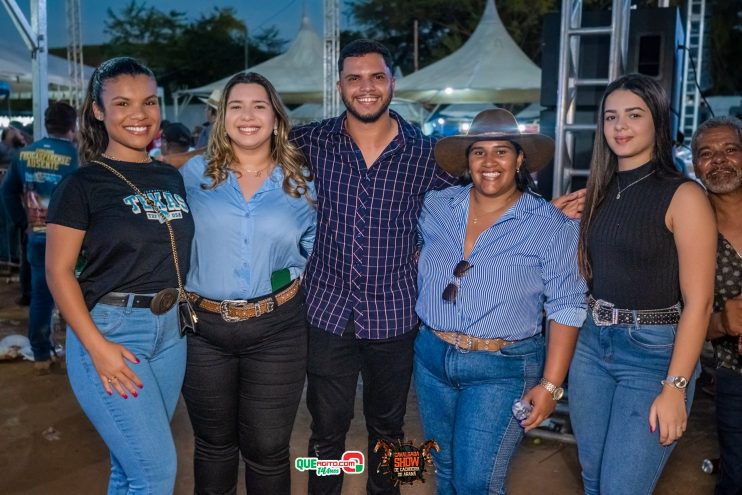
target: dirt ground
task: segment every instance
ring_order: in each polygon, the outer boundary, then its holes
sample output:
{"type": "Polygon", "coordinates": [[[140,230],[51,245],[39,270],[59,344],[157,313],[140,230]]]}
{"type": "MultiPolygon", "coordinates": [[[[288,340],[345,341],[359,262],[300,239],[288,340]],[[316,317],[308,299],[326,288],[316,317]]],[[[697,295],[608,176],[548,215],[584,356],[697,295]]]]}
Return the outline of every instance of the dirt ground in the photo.
{"type": "MultiPolygon", "coordinates": [[[[29,361],[0,361],[0,471],[2,478],[0,493],[8,495],[70,495],[105,494],[109,465],[107,450],[80,409],[71,391],[64,370],[58,368],[50,375],[36,376],[29,361]]],[[[574,445],[557,441],[527,438],[521,446],[511,468],[508,483],[508,493],[512,495],[571,495],[582,493],[576,449],[574,445]]],[[[714,476],[702,473],[700,466],[703,459],[717,455],[713,400],[706,394],[700,391],[695,400],[688,430],[672,456],[655,492],[659,495],[701,495],[713,493],[714,476]]],[[[181,495],[193,493],[193,479],[191,461],[193,450],[192,432],[182,399],[172,424],[179,455],[179,470],[175,493],[181,495]]],[[[0,338],[13,333],[25,334],[27,310],[12,303],[18,295],[18,285],[0,280],[0,338]]],[[[305,455],[310,419],[303,402],[300,407],[291,442],[292,458],[305,455]]],[[[347,443],[348,450],[363,450],[366,443],[359,392],[356,404],[356,416],[347,443]]],[[[420,444],[422,440],[415,395],[411,392],[408,406],[406,431],[409,438],[420,444]]],[[[425,483],[404,486],[401,493],[412,495],[433,494],[435,489],[434,474],[429,474],[425,483]]],[[[343,494],[364,494],[365,474],[346,476],[343,494]]],[[[306,475],[292,469],[293,494],[306,493],[306,475]]]]}

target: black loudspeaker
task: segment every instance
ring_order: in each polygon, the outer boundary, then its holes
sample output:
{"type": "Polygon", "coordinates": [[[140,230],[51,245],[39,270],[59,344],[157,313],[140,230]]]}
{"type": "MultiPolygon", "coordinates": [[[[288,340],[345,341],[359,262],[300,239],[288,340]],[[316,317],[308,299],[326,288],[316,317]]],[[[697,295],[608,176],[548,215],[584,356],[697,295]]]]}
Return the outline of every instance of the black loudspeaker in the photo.
{"type": "MultiPolygon", "coordinates": [[[[664,88],[670,100],[672,112],[672,136],[677,134],[682,92],[682,70],[684,35],[678,9],[673,8],[632,9],[629,30],[627,73],[637,72],[656,78],[664,88]]],[[[544,17],[542,57],[541,105],[547,107],[541,113],[540,132],[555,138],[558,70],[561,17],[559,13],[550,13],[544,17]]],[[[604,79],[608,76],[609,36],[584,36],[580,43],[579,77],[583,79],[604,79]]],[[[584,86],[577,89],[576,123],[594,124],[597,120],[600,101],[605,88],[584,86]]],[[[574,136],[573,166],[578,169],[589,169],[595,132],[576,132],[574,136]]],[[[582,27],[607,26],[611,20],[610,12],[593,12],[582,13],[582,27]]],[[[551,165],[538,173],[538,188],[546,197],[551,197],[553,178],[553,168],[551,165]]],[[[572,191],[584,186],[586,178],[574,177],[571,184],[572,191]]]]}
{"type": "MultiPolygon", "coordinates": [[[[637,72],[656,78],[667,92],[674,115],[679,115],[681,96],[681,89],[684,34],[678,8],[631,9],[629,32],[627,73],[637,72]]],[[[557,92],[561,15],[558,12],[545,15],[543,29],[541,99],[541,105],[548,107],[555,107],[557,102],[557,92]]],[[[606,78],[608,73],[609,45],[609,36],[583,36],[580,45],[579,70],[578,76],[583,79],[606,78]]],[[[580,87],[577,91],[577,106],[595,107],[599,105],[604,88],[580,87]]],[[[611,20],[610,12],[582,12],[583,27],[607,26],[611,20]]]]}

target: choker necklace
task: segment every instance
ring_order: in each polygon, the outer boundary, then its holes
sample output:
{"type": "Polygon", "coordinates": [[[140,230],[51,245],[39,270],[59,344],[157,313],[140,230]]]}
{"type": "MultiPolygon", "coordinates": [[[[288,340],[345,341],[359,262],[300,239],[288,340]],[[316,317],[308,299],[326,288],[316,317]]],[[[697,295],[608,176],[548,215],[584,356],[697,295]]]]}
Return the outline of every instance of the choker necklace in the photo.
{"type": "MultiPolygon", "coordinates": [[[[122,161],[126,162],[129,160],[121,160],[111,155],[102,152],[101,156],[107,159],[114,161],[122,161]]],[[[131,163],[142,163],[142,164],[151,162],[151,157],[147,156],[148,157],[144,160],[138,161],[128,161],[131,163]]]]}
{"type": "Polygon", "coordinates": [[[655,170],[653,170],[641,178],[634,181],[625,187],[621,188],[620,181],[620,177],[617,173],[617,180],[618,192],[616,198],[617,200],[621,198],[621,193],[655,173],[655,170]]]}

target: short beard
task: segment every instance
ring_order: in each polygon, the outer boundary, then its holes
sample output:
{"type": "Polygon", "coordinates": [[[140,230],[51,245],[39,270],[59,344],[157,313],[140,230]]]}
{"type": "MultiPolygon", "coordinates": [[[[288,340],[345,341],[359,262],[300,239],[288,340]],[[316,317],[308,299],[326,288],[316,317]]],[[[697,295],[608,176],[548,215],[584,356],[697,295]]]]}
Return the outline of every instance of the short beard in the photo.
{"type": "Polygon", "coordinates": [[[719,169],[713,169],[708,172],[701,179],[702,182],[709,191],[714,194],[725,194],[733,192],[742,186],[742,169],[735,167],[728,167],[734,171],[734,175],[728,179],[721,176],[716,176],[712,173],[719,169]]]}
{"type": "Polygon", "coordinates": [[[341,94],[341,98],[348,112],[349,113],[358,120],[364,123],[373,123],[379,120],[387,111],[392,99],[392,94],[390,91],[388,98],[382,102],[382,107],[377,112],[370,114],[366,114],[364,115],[357,112],[353,107],[351,101],[347,100],[345,96],[341,94]]]}

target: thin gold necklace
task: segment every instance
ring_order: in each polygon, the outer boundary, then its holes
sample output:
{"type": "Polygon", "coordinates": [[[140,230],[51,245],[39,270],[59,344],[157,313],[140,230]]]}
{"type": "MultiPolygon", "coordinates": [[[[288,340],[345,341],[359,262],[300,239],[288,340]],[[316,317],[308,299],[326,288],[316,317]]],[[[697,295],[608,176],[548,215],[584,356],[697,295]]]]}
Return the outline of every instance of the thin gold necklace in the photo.
{"type": "Polygon", "coordinates": [[[101,156],[110,160],[117,161],[121,161],[133,163],[147,163],[151,162],[151,159],[148,155],[147,158],[143,160],[134,161],[126,160],[122,160],[112,155],[107,154],[102,152],[101,156]]]}
{"type": "Polygon", "coordinates": [[[269,168],[274,164],[271,163],[261,169],[253,170],[245,167],[245,168],[236,171],[243,173],[241,172],[245,172],[251,174],[255,177],[261,177],[263,172],[264,171],[269,168]]]}
{"type": "MultiPolygon", "coordinates": [[[[488,216],[493,214],[497,212],[501,212],[512,206],[511,200],[514,195],[518,192],[517,189],[509,197],[506,204],[495,209],[491,211],[484,212],[484,216],[488,216]]],[[[471,210],[473,215],[472,220],[472,224],[477,224],[479,215],[474,211],[473,204],[471,210]]],[[[471,203],[475,203],[475,201],[471,203]]]]}

